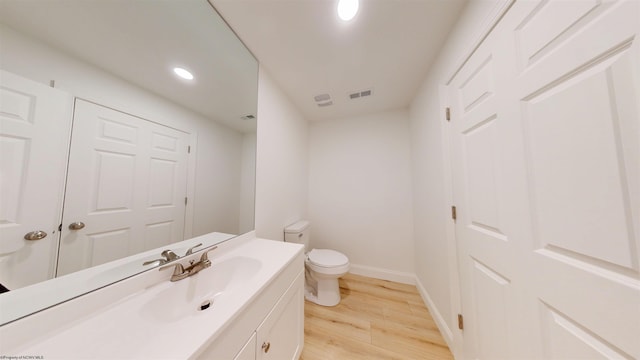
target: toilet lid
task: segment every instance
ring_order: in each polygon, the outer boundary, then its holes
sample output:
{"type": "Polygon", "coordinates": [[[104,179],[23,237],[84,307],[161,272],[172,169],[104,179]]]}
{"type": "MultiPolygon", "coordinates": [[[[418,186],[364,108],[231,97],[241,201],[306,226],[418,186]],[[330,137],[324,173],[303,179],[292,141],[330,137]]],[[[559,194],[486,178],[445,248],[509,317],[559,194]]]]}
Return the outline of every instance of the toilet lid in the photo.
{"type": "Polygon", "coordinates": [[[308,257],[309,261],[315,265],[319,266],[328,267],[340,266],[344,265],[348,263],[348,258],[343,254],[337,251],[328,249],[313,249],[308,253],[308,257]]]}

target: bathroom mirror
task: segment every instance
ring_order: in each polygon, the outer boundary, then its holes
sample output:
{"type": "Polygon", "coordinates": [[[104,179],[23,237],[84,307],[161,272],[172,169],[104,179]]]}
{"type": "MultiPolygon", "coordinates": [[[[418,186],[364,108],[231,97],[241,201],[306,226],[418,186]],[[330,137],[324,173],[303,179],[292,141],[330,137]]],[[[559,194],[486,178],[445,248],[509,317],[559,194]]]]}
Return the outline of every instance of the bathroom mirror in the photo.
{"type": "MultiPolygon", "coordinates": [[[[7,294],[36,293],[62,278],[78,278],[83,274],[100,272],[100,281],[63,296],[50,296],[51,300],[20,310],[15,317],[19,317],[157,266],[161,255],[157,249],[170,248],[180,255],[198,241],[186,240],[209,234],[204,245],[213,245],[254,229],[255,155],[258,63],[207,0],[94,1],[78,0],[3,0],[0,4],[0,130],[0,168],[3,178],[0,213],[0,282],[10,290],[7,294]],[[8,134],[12,124],[20,122],[20,116],[55,98],[60,94],[62,114],[46,114],[44,120],[55,125],[48,130],[46,141],[8,134]],[[27,212],[26,198],[32,192],[25,187],[33,181],[32,164],[40,169],[38,189],[47,189],[38,202],[57,201],[61,204],[53,216],[31,225],[21,223],[27,212]],[[149,134],[150,143],[166,153],[175,148],[181,160],[148,153],[143,167],[137,161],[127,162],[133,155],[114,148],[107,151],[96,144],[100,136],[114,143],[130,142],[139,146],[143,133],[149,134]],[[51,157],[55,146],[48,143],[59,138],[66,138],[65,153],[41,164],[25,158],[40,143],[51,157]],[[138,198],[148,202],[145,209],[172,210],[172,219],[149,220],[153,215],[135,213],[134,204],[138,198]],[[192,72],[193,80],[178,78],[173,71],[177,66],[192,72]],[[42,91],[41,97],[13,88],[14,84],[42,91]],[[48,234],[44,239],[24,240],[23,235],[39,235],[38,230],[48,234]],[[133,182],[136,177],[142,170],[147,175],[144,182],[133,182]],[[127,223],[104,224],[116,217],[127,223]],[[75,202],[84,210],[74,213],[75,202]],[[82,124],[93,124],[83,131],[82,124]]],[[[38,122],[27,115],[24,122],[31,126],[38,122]]],[[[1,324],[13,320],[2,315],[1,324]]]]}

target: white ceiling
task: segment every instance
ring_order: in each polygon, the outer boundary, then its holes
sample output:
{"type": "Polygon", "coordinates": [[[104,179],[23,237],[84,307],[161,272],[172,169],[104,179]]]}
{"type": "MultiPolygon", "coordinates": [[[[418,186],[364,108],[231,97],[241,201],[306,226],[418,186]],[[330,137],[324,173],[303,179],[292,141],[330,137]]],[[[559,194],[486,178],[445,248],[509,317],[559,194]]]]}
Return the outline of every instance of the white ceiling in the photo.
{"type": "MultiPolygon", "coordinates": [[[[339,20],[336,13],[337,0],[210,0],[216,8],[309,121],[359,115],[404,107],[409,104],[466,0],[360,0],[360,11],[350,23],[339,20]],[[328,93],[334,105],[318,108],[313,96],[328,93]],[[372,96],[349,101],[349,93],[372,88],[372,96]]],[[[255,73],[256,63],[242,46],[234,43],[233,36],[216,16],[205,0],[113,0],[105,1],[69,0],[0,0],[0,22],[36,38],[114,74],[206,116],[228,124],[242,131],[252,131],[256,123],[239,120],[242,115],[255,114],[255,89],[256,84],[255,73]],[[196,73],[196,83],[178,82],[168,70],[176,64],[185,64],[196,73]]]]}
{"type": "Polygon", "coordinates": [[[466,0],[360,0],[360,10],[354,19],[349,22],[340,21],[336,14],[337,0],[209,0],[294,103],[310,121],[346,117],[406,107],[412,99],[466,0]],[[313,96],[325,93],[331,96],[334,105],[319,108],[313,96]],[[348,93],[372,88],[373,96],[350,100],[348,93]]]}
{"type": "Polygon", "coordinates": [[[193,111],[243,132],[255,132],[255,120],[241,120],[242,115],[256,115],[257,81],[257,62],[229,29],[206,0],[102,0],[98,1],[80,0],[0,0],[0,22],[20,32],[148,90],[166,98],[193,111]],[[175,66],[184,66],[194,73],[195,81],[189,82],[176,78],[171,70],[175,66]]]}

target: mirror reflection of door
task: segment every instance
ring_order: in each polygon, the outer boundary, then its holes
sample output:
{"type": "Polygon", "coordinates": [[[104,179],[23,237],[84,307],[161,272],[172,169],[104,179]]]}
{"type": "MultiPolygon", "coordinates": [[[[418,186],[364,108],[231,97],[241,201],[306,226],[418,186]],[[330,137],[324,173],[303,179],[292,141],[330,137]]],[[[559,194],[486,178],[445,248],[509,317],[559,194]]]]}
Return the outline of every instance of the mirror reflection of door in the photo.
{"type": "Polygon", "coordinates": [[[0,70],[1,83],[0,92],[0,283],[8,289],[15,289],[52,278],[55,273],[55,264],[59,235],[58,229],[62,208],[62,198],[71,123],[72,96],[65,92],[0,70]],[[26,235],[38,231],[43,232],[31,240],[25,240],[26,235]]]}
{"type": "Polygon", "coordinates": [[[66,274],[183,240],[187,184],[188,134],[162,125],[82,100],[77,100],[74,112],[74,119],[62,225],[62,236],[59,253],[58,276],[66,274]]]}
{"type": "Polygon", "coordinates": [[[72,137],[70,141],[72,97],[66,92],[2,71],[0,98],[0,284],[10,290],[33,284],[62,275],[183,240],[185,221],[185,203],[187,188],[188,146],[189,134],[86,101],[77,100],[74,108],[72,137]],[[36,240],[26,240],[27,234],[47,234],[36,240]],[[67,168],[69,146],[71,151],[67,168]]]}

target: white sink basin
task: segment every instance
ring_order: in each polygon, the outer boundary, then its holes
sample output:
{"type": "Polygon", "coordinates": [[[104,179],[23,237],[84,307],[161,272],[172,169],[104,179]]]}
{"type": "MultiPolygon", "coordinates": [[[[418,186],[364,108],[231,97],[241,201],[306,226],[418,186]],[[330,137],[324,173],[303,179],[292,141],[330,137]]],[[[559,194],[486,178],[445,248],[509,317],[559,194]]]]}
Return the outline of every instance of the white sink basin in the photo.
{"type": "MultiPolygon", "coordinates": [[[[156,268],[158,264],[154,265],[143,266],[144,262],[160,258],[163,250],[169,248],[181,255],[194,245],[202,243],[202,248],[221,243],[234,237],[236,235],[216,232],[206,234],[174,244],[151,250],[125,258],[116,260],[39,283],[5,293],[0,296],[0,324],[5,324],[15,320],[45,309],[62,304],[70,299],[80,297],[96,289],[103,288],[123,279],[137,275],[145,271],[156,268]]],[[[0,337],[0,348],[4,345],[0,337]]],[[[0,325],[0,332],[4,328],[0,325]]]]}
{"type": "MultiPolygon", "coordinates": [[[[212,261],[212,266],[188,278],[175,282],[174,286],[169,287],[157,293],[146,303],[141,305],[140,313],[146,320],[168,323],[184,319],[189,316],[194,316],[215,309],[218,303],[234,296],[234,290],[241,288],[243,284],[247,284],[261,270],[261,262],[253,258],[237,256],[218,262],[212,261]],[[201,309],[205,303],[211,304],[205,309],[201,309]]],[[[170,274],[173,268],[164,270],[170,274]]]]}

